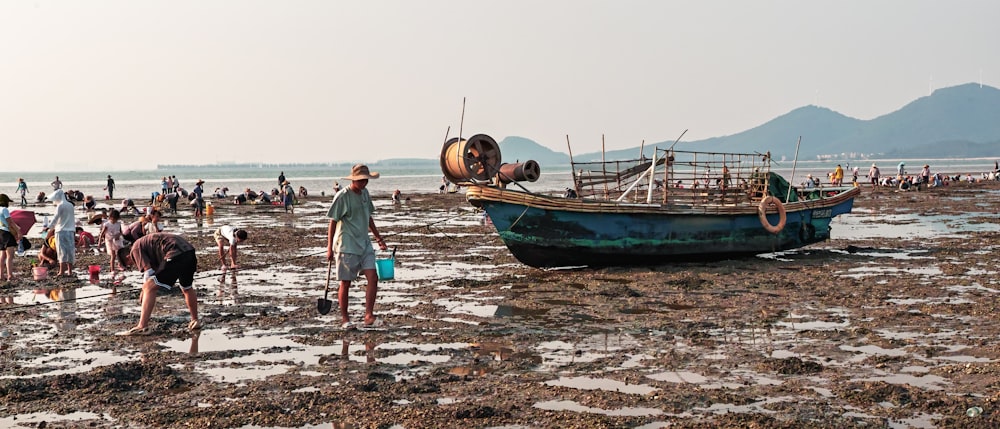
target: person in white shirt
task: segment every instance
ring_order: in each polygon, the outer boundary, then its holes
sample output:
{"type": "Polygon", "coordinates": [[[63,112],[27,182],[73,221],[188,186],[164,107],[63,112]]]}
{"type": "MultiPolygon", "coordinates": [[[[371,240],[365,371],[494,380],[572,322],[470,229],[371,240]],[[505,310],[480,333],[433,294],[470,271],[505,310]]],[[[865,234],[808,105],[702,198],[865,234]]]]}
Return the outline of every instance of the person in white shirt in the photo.
{"type": "Polygon", "coordinates": [[[73,266],[75,262],[75,220],[74,207],[66,198],[63,190],[57,189],[50,197],[50,199],[56,207],[55,213],[51,220],[50,225],[46,230],[51,228],[55,231],[56,243],[56,247],[59,263],[59,271],[57,275],[69,277],[73,276],[73,266]]]}
{"type": "Polygon", "coordinates": [[[224,225],[216,230],[213,235],[218,245],[219,258],[222,268],[226,269],[226,253],[225,246],[229,245],[228,253],[231,260],[231,269],[238,269],[237,259],[238,253],[238,243],[245,242],[248,238],[248,234],[246,230],[233,227],[229,225],[224,225]]]}

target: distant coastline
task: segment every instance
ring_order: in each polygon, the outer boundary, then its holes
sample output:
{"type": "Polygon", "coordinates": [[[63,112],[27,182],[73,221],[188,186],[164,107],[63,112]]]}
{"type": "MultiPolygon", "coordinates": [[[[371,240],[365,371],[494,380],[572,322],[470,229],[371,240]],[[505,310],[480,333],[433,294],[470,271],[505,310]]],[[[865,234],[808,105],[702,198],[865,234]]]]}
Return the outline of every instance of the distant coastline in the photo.
{"type": "Polygon", "coordinates": [[[247,162],[245,163],[221,163],[199,164],[157,164],[155,168],[157,170],[190,169],[219,168],[246,169],[258,168],[261,169],[296,168],[322,168],[346,166],[352,166],[351,162],[325,163],[276,163],[254,162],[247,162]]]}
{"type": "MultiPolygon", "coordinates": [[[[229,169],[266,169],[270,170],[283,169],[317,169],[350,167],[358,162],[352,161],[344,161],[342,162],[283,163],[253,162],[234,163],[236,162],[200,164],[157,164],[155,170],[196,169],[214,169],[218,168],[229,169]]],[[[416,167],[439,167],[439,161],[434,159],[403,158],[375,161],[367,164],[372,167],[403,167],[407,168],[416,167]]]]}

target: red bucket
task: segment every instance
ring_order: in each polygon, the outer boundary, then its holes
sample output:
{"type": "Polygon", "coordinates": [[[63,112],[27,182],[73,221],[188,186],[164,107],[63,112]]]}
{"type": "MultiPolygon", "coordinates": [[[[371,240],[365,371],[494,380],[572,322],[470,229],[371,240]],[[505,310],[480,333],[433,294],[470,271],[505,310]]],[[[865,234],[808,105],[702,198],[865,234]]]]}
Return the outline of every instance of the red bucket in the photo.
{"type": "Polygon", "coordinates": [[[92,284],[96,284],[100,283],[99,274],[101,270],[101,265],[90,265],[88,270],[90,275],[89,282],[92,284]]]}

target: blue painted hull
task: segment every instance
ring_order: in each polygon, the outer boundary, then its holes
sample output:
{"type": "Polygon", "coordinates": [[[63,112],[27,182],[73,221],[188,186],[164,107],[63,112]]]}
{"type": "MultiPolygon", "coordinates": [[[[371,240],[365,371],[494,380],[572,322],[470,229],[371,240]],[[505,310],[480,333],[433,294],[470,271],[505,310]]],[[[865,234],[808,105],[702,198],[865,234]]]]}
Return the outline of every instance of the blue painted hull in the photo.
{"type": "MultiPolygon", "coordinates": [[[[492,191],[481,189],[468,192],[470,203],[485,208],[504,243],[518,260],[534,267],[660,265],[682,260],[701,259],[717,259],[792,249],[829,239],[831,221],[834,216],[850,212],[856,191],[847,197],[818,202],[791,203],[787,205],[786,224],[776,235],[765,230],[754,206],[744,210],[728,208],[712,214],[711,210],[626,205],[569,203],[566,208],[559,208],[560,200],[554,197],[532,197],[529,203],[516,191],[492,191]]],[[[779,215],[775,213],[766,215],[770,224],[778,225],[779,215]]]]}

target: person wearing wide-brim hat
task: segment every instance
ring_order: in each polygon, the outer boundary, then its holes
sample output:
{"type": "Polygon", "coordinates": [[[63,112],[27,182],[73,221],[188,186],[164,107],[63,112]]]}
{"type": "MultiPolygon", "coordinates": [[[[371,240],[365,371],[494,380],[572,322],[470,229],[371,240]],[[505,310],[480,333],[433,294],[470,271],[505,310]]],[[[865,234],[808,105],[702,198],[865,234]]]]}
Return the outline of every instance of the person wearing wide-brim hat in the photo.
{"type": "Polygon", "coordinates": [[[873,188],[873,191],[877,191],[879,184],[878,184],[880,177],[880,171],[874,162],[868,172],[868,176],[873,188]]]}
{"type": "Polygon", "coordinates": [[[374,314],[378,278],[376,270],[374,249],[368,236],[369,230],[381,250],[387,250],[387,246],[376,226],[372,214],[375,208],[367,188],[368,181],[379,177],[378,172],[371,172],[366,165],[359,164],[353,167],[350,175],[343,178],[352,182],[336,193],[326,216],[331,219],[328,230],[327,259],[335,265],[339,283],[338,298],[342,319],[342,327],[347,330],[353,327],[348,314],[348,292],[352,281],[360,271],[364,274],[366,282],[364,326],[373,326],[382,322],[374,314]]]}
{"type": "Polygon", "coordinates": [[[918,181],[917,189],[920,190],[922,184],[925,187],[930,186],[930,179],[931,175],[930,171],[929,164],[924,164],[921,171],[919,176],[918,181]]]}
{"type": "Polygon", "coordinates": [[[295,190],[291,186],[291,182],[287,180],[282,182],[282,187],[280,192],[282,200],[283,206],[286,212],[290,212],[294,214],[295,190]]]}
{"type": "Polygon", "coordinates": [[[194,211],[194,215],[197,219],[204,215],[205,204],[203,196],[204,190],[203,186],[201,186],[205,183],[203,179],[198,179],[196,184],[192,191],[192,198],[191,204],[194,211]]]}

